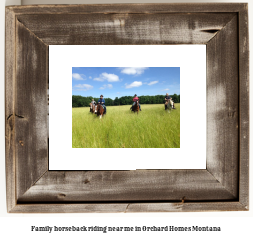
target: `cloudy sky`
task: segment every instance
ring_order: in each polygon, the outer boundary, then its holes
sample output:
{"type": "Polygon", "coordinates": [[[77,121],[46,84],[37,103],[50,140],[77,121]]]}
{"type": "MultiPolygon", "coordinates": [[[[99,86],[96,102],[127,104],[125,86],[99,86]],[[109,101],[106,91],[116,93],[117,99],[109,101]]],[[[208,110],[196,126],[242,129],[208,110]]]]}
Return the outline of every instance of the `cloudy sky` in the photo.
{"type": "Polygon", "coordinates": [[[161,95],[169,93],[169,95],[180,94],[180,67],[125,67],[120,68],[114,67],[72,67],[72,95],[76,95],[98,97],[103,94],[104,98],[108,98],[115,99],[115,97],[130,96],[137,94],[138,96],[147,95],[161,95]]]}

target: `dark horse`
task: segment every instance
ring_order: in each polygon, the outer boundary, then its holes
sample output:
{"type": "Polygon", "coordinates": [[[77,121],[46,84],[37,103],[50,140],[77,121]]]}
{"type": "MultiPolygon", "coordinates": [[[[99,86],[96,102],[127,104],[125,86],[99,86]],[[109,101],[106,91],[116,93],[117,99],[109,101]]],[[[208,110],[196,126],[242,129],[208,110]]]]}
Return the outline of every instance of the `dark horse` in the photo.
{"type": "Polygon", "coordinates": [[[138,99],[135,103],[130,109],[131,110],[135,113],[136,111],[138,115],[139,109],[139,103],[138,99]]]}
{"type": "Polygon", "coordinates": [[[98,104],[97,105],[97,116],[100,116],[100,119],[102,117],[104,113],[104,109],[102,105],[98,104]]]}

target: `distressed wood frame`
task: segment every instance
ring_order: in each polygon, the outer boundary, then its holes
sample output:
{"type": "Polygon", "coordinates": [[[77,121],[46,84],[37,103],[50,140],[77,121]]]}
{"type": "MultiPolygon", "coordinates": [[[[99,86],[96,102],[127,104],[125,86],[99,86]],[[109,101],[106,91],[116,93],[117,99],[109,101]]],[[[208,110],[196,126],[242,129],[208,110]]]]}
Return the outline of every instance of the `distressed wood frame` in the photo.
{"type": "Polygon", "coordinates": [[[7,192],[7,211],[14,213],[33,213],[62,212],[66,213],[89,212],[129,212],[210,211],[247,211],[249,202],[249,56],[248,29],[248,5],[243,3],[202,3],[200,4],[127,4],[105,5],[60,5],[16,6],[6,7],[6,89],[5,93],[6,103],[5,115],[6,131],[6,170],[7,192]],[[49,44],[75,44],[79,45],[100,44],[207,44],[207,170],[148,170],[126,171],[48,171],[48,54],[49,44]]]}

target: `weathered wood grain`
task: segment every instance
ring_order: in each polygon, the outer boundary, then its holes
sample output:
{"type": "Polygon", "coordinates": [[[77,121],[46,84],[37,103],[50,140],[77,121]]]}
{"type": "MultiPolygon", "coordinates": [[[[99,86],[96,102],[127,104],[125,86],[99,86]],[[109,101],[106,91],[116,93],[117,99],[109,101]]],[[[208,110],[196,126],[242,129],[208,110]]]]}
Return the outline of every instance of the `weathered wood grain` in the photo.
{"type": "Polygon", "coordinates": [[[239,136],[238,132],[239,120],[239,107],[238,103],[239,97],[238,82],[238,41],[237,16],[235,16],[207,45],[207,168],[221,184],[236,197],[238,197],[238,174],[239,170],[238,166],[239,157],[238,159],[239,147],[238,141],[239,136]]]}
{"type": "Polygon", "coordinates": [[[220,200],[230,200],[237,199],[231,193],[206,170],[139,170],[135,171],[89,171],[85,172],[79,171],[72,172],[70,171],[58,172],[49,171],[31,188],[21,197],[17,200],[20,202],[46,202],[97,201],[156,201],[163,200],[180,201],[183,199],[189,201],[220,200]]]}
{"type": "Polygon", "coordinates": [[[50,204],[44,203],[46,204],[27,204],[17,205],[14,209],[9,212],[14,213],[109,213],[113,212],[117,213],[124,212],[129,204],[123,203],[118,204],[116,203],[107,204],[103,203],[81,204],[50,204]]]}
{"type": "Polygon", "coordinates": [[[48,170],[47,153],[47,82],[47,52],[48,48],[41,40],[37,39],[32,32],[25,28],[23,24],[17,21],[16,24],[17,33],[16,52],[17,59],[16,66],[16,74],[15,111],[16,115],[15,122],[15,154],[17,161],[16,173],[17,181],[17,198],[23,194],[28,189],[48,170]]]}
{"type": "Polygon", "coordinates": [[[237,12],[241,10],[247,4],[243,3],[193,3],[189,4],[185,3],[156,3],[154,4],[100,4],[64,5],[42,5],[36,6],[32,5],[20,6],[13,6],[9,7],[16,15],[35,14],[85,14],[103,13],[103,14],[126,13],[130,13],[134,14],[136,13],[149,14],[172,13],[176,14],[179,13],[196,13],[219,12],[223,13],[230,12],[237,12]]]}
{"type": "Polygon", "coordinates": [[[244,4],[244,8],[240,11],[238,15],[239,23],[239,70],[239,126],[240,124],[239,131],[239,191],[239,201],[247,207],[249,203],[249,156],[249,46],[248,23],[248,6],[244,4]]]}
{"type": "Polygon", "coordinates": [[[248,31],[247,4],[215,4],[163,4],[89,5],[62,5],[7,7],[6,12],[6,157],[7,199],[9,212],[133,212],[248,210],[249,120],[249,90],[248,31]],[[207,170],[87,171],[47,171],[48,141],[48,44],[201,44],[207,44],[207,170]]]}
{"type": "Polygon", "coordinates": [[[16,204],[16,196],[15,191],[16,187],[15,174],[15,149],[14,144],[15,146],[14,138],[15,134],[14,131],[15,121],[14,100],[13,96],[15,91],[15,69],[16,63],[15,65],[16,60],[15,49],[15,16],[13,12],[6,8],[6,21],[5,32],[6,36],[5,45],[6,52],[5,65],[5,142],[6,164],[6,186],[7,206],[7,210],[10,211],[16,204]]]}
{"type": "Polygon", "coordinates": [[[197,202],[191,203],[173,202],[167,203],[163,202],[159,203],[158,202],[152,203],[114,203],[99,203],[65,204],[54,204],[50,203],[34,204],[26,204],[18,205],[10,212],[15,213],[112,213],[116,213],[153,212],[186,212],[225,211],[248,211],[241,203],[237,202],[227,202],[197,202]]]}
{"type": "Polygon", "coordinates": [[[201,202],[203,203],[198,202],[190,203],[192,202],[178,203],[150,203],[136,204],[132,204],[130,203],[126,209],[126,212],[191,212],[195,212],[226,211],[247,211],[248,209],[244,207],[241,203],[237,202],[232,202],[229,201],[225,202],[201,202]]]}
{"type": "Polygon", "coordinates": [[[236,13],[218,14],[210,13],[204,14],[125,14],[70,14],[64,15],[58,14],[52,15],[24,15],[18,16],[18,20],[24,24],[29,29],[44,42],[49,45],[109,45],[128,44],[132,45],[155,44],[205,44],[213,38],[217,32],[221,30],[232,18],[236,16],[236,13]]]}

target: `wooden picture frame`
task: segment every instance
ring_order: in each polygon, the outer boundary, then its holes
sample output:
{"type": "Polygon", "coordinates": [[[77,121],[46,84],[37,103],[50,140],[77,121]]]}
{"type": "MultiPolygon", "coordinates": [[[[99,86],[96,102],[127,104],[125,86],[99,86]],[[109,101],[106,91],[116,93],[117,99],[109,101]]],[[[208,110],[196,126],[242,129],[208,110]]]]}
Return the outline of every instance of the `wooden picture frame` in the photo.
{"type": "Polygon", "coordinates": [[[13,213],[33,213],[62,212],[66,213],[101,212],[146,212],[227,211],[247,211],[249,202],[249,55],[248,28],[248,5],[243,3],[202,3],[200,4],[127,4],[105,5],[60,5],[14,6],[6,7],[6,107],[5,111],[6,133],[6,170],[7,192],[7,211],[13,213]],[[125,171],[48,171],[48,67],[49,45],[71,45],[104,45],[127,44],[133,45],[154,44],[206,44],[207,66],[207,158],[206,170],[147,170],[125,171]]]}

